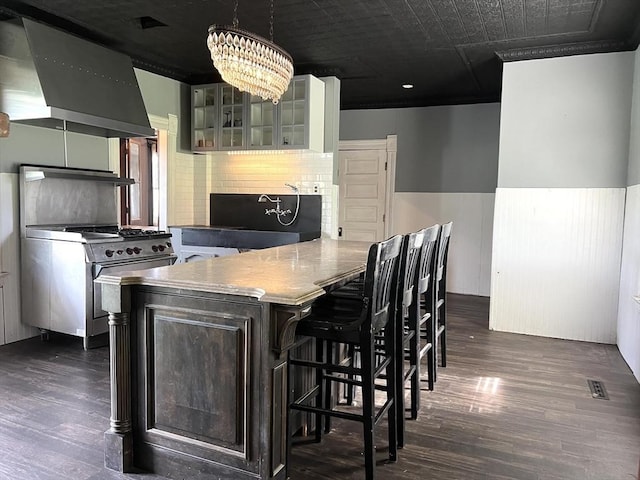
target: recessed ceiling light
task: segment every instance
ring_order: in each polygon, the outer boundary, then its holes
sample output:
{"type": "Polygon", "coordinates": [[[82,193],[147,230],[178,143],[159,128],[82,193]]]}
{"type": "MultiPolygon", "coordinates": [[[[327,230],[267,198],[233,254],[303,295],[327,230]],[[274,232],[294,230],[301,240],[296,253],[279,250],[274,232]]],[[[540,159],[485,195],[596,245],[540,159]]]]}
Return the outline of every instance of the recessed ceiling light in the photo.
{"type": "Polygon", "coordinates": [[[414,85],[410,83],[406,83],[401,86],[405,89],[411,89],[415,86],[414,85]]]}

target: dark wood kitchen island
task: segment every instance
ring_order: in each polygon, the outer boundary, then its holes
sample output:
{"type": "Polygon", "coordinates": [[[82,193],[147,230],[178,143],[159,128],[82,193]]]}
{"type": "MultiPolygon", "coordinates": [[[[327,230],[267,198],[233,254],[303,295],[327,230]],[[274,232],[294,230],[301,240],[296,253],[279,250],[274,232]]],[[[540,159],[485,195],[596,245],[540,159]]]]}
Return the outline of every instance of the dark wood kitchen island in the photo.
{"type": "Polygon", "coordinates": [[[103,309],[109,312],[111,379],[111,427],[105,434],[105,464],[109,469],[129,472],[134,466],[174,478],[205,479],[286,479],[287,351],[293,344],[296,325],[310,310],[311,303],[329,288],[354,278],[364,271],[369,243],[319,239],[311,241],[185,264],[99,277],[103,293],[103,309]]]}

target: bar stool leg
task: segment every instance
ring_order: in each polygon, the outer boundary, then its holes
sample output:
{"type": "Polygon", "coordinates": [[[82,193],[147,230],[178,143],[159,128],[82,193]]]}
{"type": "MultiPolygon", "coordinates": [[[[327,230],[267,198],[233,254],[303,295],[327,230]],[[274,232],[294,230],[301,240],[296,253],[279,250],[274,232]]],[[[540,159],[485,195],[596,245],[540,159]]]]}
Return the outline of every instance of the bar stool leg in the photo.
{"type": "MultiPolygon", "coordinates": [[[[421,362],[419,357],[420,345],[420,332],[416,330],[412,339],[410,339],[410,352],[409,359],[410,365],[414,366],[415,369],[410,379],[411,406],[410,419],[417,419],[418,413],[420,406],[420,386],[421,362]]],[[[404,391],[401,392],[404,398],[404,391]]]]}
{"type": "MultiPolygon", "coordinates": [[[[318,387],[318,391],[316,395],[316,406],[322,408],[325,406],[322,404],[324,397],[323,393],[325,384],[324,379],[324,368],[320,367],[316,369],[316,384],[318,387]]],[[[315,438],[317,442],[321,442],[322,434],[323,415],[319,413],[315,413],[315,438]]],[[[324,351],[325,341],[321,339],[316,339],[316,360],[321,363],[325,363],[325,355],[324,351]]]]}
{"type": "Polygon", "coordinates": [[[435,349],[435,345],[432,344],[431,350],[428,352],[427,357],[428,388],[431,392],[434,390],[435,374],[436,366],[435,349]]]}
{"type": "MultiPolygon", "coordinates": [[[[396,388],[394,397],[394,404],[393,408],[396,414],[397,432],[397,448],[404,448],[405,428],[405,411],[404,390],[405,384],[404,361],[404,319],[399,317],[396,321],[400,328],[397,328],[395,334],[395,352],[394,359],[395,367],[394,372],[396,388]]],[[[414,363],[414,350],[410,348],[409,358],[410,368],[414,363]]],[[[409,343],[413,344],[413,337],[409,343]]],[[[387,340],[385,337],[385,345],[387,340]]]]}
{"type": "Polygon", "coordinates": [[[373,371],[374,367],[374,360],[373,345],[368,342],[363,342],[361,349],[361,358],[363,373],[362,377],[363,427],[364,446],[365,468],[365,475],[367,480],[374,480],[375,476],[375,424],[374,411],[375,391],[373,371]]]}
{"type": "MultiPolygon", "coordinates": [[[[447,343],[446,338],[447,334],[446,323],[446,298],[441,307],[441,311],[443,322],[444,327],[440,335],[441,360],[441,366],[446,368],[446,349],[447,343]]],[[[446,293],[443,294],[446,295],[446,293]]]]}
{"type": "MultiPolygon", "coordinates": [[[[349,406],[353,405],[354,395],[354,390],[355,388],[353,384],[346,384],[345,389],[346,387],[346,401],[349,406]]],[[[355,346],[350,344],[347,348],[347,355],[350,360],[352,366],[356,366],[356,361],[355,354],[356,356],[355,346]]],[[[348,378],[352,380],[355,379],[353,375],[349,374],[348,378]]]]}
{"type": "MultiPolygon", "coordinates": [[[[391,398],[393,403],[388,411],[388,429],[389,433],[388,437],[389,447],[389,460],[394,462],[397,460],[398,438],[398,434],[400,427],[396,402],[398,398],[398,382],[396,377],[398,356],[396,349],[395,337],[397,333],[391,328],[387,328],[385,332],[385,349],[389,349],[388,356],[392,359],[386,369],[387,381],[387,399],[391,398]]],[[[376,410],[372,404],[372,413],[376,410]]],[[[404,420],[404,412],[402,412],[402,419],[404,420]]],[[[404,421],[401,427],[404,428],[404,421]]],[[[404,403],[400,402],[404,407],[404,403]]]]}
{"type": "MultiPolygon", "coordinates": [[[[329,409],[331,408],[332,392],[332,382],[325,378],[324,391],[324,404],[323,408],[329,409]]],[[[326,341],[326,349],[325,353],[327,362],[331,363],[333,360],[333,341],[326,341]]],[[[325,416],[325,421],[324,432],[328,434],[331,429],[331,416],[325,416]]],[[[334,372],[327,371],[326,374],[331,374],[334,372]]]]}

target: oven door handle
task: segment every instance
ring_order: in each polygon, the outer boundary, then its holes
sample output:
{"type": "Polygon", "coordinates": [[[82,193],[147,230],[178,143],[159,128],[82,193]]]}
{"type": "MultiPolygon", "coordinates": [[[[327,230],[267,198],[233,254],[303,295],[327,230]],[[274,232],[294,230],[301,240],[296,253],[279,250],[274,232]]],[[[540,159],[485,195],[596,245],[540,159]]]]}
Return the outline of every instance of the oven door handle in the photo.
{"type": "Polygon", "coordinates": [[[137,270],[136,266],[151,263],[165,262],[169,265],[173,264],[177,256],[172,254],[160,257],[144,258],[133,260],[127,260],[111,262],[94,263],[92,266],[93,279],[97,279],[104,269],[123,266],[131,267],[130,270],[137,270]]]}

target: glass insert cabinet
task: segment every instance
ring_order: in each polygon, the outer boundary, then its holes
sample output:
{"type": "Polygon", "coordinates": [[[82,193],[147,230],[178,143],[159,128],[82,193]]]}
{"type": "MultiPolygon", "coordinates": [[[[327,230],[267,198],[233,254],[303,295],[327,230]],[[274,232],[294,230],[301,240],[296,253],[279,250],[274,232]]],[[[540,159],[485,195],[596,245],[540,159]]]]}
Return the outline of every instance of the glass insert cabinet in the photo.
{"type": "Polygon", "coordinates": [[[191,90],[192,94],[192,150],[197,152],[236,150],[295,149],[304,149],[323,151],[324,143],[324,81],[310,75],[301,75],[293,78],[287,90],[277,105],[268,100],[242,92],[227,84],[222,83],[192,86],[191,90]]]}
{"type": "Polygon", "coordinates": [[[192,88],[192,124],[193,128],[192,143],[193,150],[201,150],[214,149],[217,145],[216,132],[217,134],[217,120],[218,116],[217,111],[217,88],[213,87],[192,88]]]}

